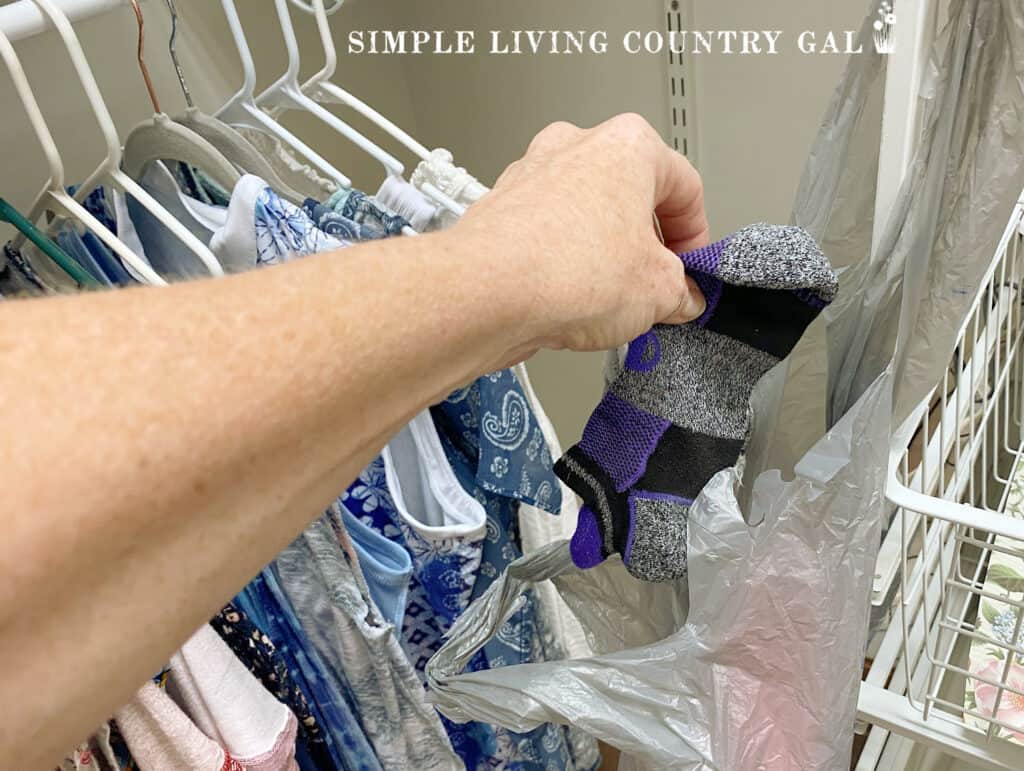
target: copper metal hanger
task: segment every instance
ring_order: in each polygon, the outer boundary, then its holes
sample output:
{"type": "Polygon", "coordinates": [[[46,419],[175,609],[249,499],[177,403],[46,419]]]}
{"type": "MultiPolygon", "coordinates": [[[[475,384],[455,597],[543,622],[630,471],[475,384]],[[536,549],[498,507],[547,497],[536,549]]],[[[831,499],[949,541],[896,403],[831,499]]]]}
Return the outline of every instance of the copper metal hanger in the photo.
{"type": "Polygon", "coordinates": [[[130,0],[133,9],[137,20],[138,30],[137,61],[154,109],[154,113],[161,113],[158,99],[147,67],[144,60],[144,20],[138,0],[130,0]]]}

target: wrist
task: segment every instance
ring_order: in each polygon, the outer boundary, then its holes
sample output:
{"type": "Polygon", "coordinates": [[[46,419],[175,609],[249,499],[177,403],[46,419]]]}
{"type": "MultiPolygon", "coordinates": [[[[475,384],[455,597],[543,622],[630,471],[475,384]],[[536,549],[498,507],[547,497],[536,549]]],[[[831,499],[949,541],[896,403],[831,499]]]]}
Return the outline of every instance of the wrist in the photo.
{"type": "Polygon", "coordinates": [[[557,330],[543,299],[545,278],[543,249],[525,232],[516,232],[514,239],[470,218],[439,235],[446,240],[444,251],[449,255],[452,274],[457,284],[467,288],[465,299],[468,314],[474,315],[484,334],[495,344],[493,354],[505,361],[525,358],[533,352],[552,343],[557,330]]]}

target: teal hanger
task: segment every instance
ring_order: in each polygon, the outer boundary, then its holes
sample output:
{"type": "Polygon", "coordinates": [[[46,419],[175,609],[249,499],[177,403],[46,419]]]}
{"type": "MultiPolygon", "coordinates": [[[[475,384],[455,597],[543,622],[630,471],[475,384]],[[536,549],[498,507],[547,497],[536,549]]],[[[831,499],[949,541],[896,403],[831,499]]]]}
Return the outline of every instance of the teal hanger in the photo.
{"type": "Polygon", "coordinates": [[[52,260],[82,288],[100,288],[100,284],[94,277],[87,272],[70,256],[4,199],[0,196],[0,220],[10,223],[52,260]]]}

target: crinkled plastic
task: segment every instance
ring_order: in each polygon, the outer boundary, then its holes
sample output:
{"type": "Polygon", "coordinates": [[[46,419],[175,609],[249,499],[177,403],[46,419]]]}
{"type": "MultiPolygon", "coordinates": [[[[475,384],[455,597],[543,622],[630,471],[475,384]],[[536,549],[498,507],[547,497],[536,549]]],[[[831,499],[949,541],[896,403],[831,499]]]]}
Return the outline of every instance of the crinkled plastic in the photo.
{"type": "MultiPolygon", "coordinates": [[[[1017,0],[954,0],[935,48],[922,99],[920,147],[874,254],[870,248],[884,58],[871,54],[852,57],[812,150],[795,204],[793,221],[812,231],[841,273],[841,297],[810,329],[790,358],[761,380],[752,398],[754,431],[743,470],[725,470],[714,477],[691,507],[688,536],[689,581],[648,585],[632,579],[616,557],[587,572],[573,567],[564,541],[514,563],[459,620],[426,669],[433,700],[453,720],[481,720],[523,731],[546,721],[575,724],[626,753],[630,769],[833,771],[848,768],[868,622],[869,596],[882,519],[892,511],[883,498],[892,427],[930,391],[949,361],[954,338],[1024,183],[1024,10],[1017,0]],[[473,653],[496,634],[524,588],[551,579],[579,619],[595,651],[594,657],[461,673],[473,653]]],[[[867,52],[877,5],[873,1],[860,34],[867,52]]]]}

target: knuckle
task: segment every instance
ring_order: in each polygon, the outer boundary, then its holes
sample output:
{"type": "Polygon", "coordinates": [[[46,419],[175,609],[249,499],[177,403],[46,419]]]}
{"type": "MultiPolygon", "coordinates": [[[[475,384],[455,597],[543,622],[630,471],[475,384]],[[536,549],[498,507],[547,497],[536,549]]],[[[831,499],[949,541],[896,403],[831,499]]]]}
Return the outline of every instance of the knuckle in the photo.
{"type": "Polygon", "coordinates": [[[548,133],[556,134],[562,134],[568,131],[572,131],[576,129],[574,125],[566,121],[555,121],[547,126],[544,131],[548,133]]]}
{"type": "Polygon", "coordinates": [[[581,130],[569,122],[559,121],[550,124],[540,131],[534,138],[530,144],[530,150],[536,150],[555,145],[567,138],[574,136],[581,130]]]}
{"type": "Polygon", "coordinates": [[[661,141],[656,131],[644,117],[636,113],[623,113],[611,119],[608,124],[609,133],[609,139],[618,144],[628,147],[631,152],[641,152],[655,149],[661,141]]]}
{"type": "Polygon", "coordinates": [[[509,163],[496,180],[494,186],[496,187],[515,178],[520,172],[523,166],[522,159],[509,163]]]}
{"type": "Polygon", "coordinates": [[[648,138],[654,130],[650,124],[644,117],[637,113],[631,112],[627,112],[614,117],[613,122],[618,129],[639,138],[648,138]]]}

